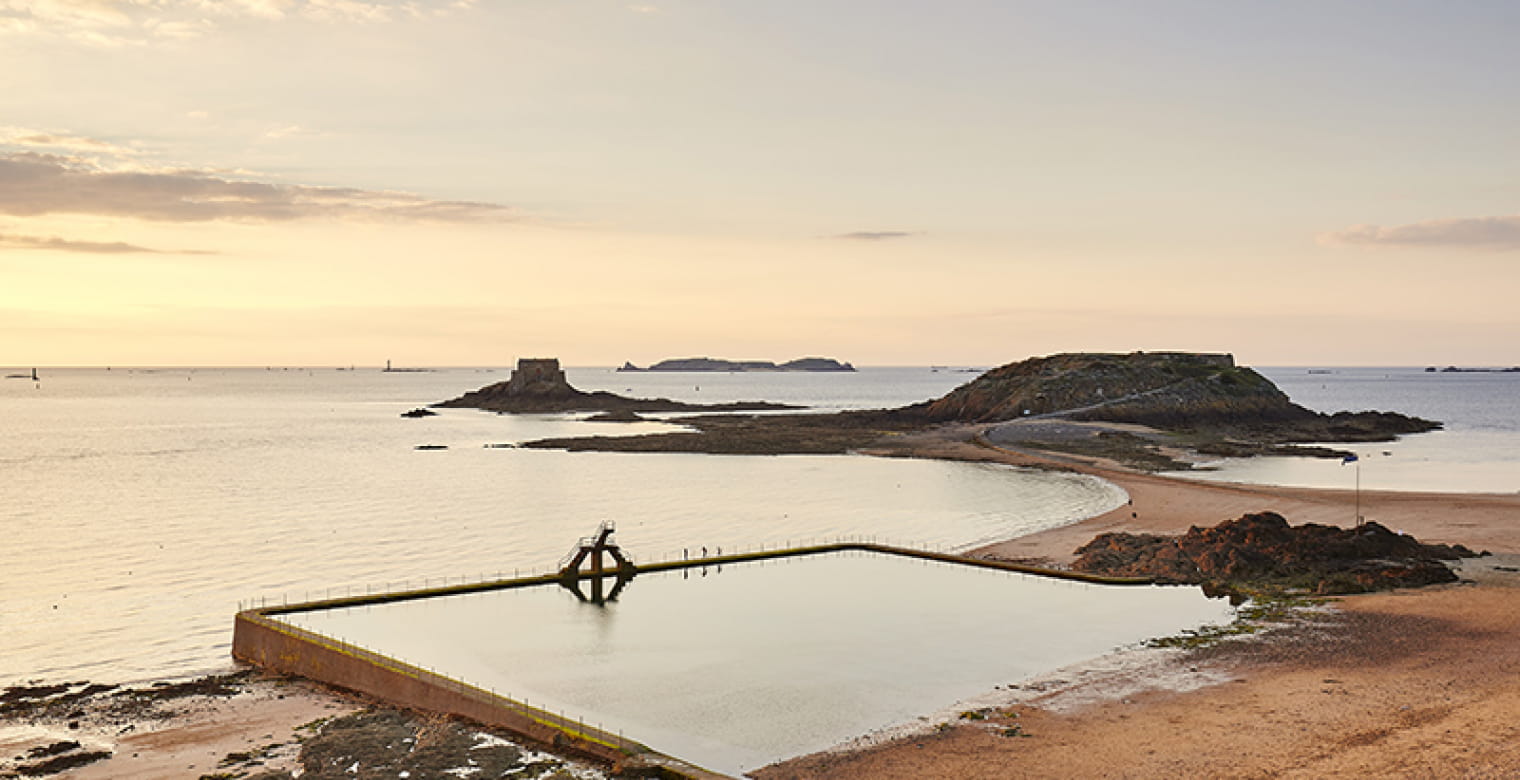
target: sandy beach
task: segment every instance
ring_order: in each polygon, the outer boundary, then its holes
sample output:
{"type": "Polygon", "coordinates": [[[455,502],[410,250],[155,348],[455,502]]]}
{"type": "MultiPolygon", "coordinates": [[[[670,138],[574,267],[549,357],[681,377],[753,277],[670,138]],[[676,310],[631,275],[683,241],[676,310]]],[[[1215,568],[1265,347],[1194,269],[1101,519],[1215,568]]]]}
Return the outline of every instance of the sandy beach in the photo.
{"type": "Polygon", "coordinates": [[[1026,703],[996,708],[1017,713],[1017,718],[994,716],[987,722],[968,722],[860,751],[807,756],[756,772],[758,778],[1021,778],[1025,777],[1134,778],[1515,777],[1520,765],[1520,574],[1463,572],[1478,584],[1365,595],[1338,600],[1338,613],[1320,624],[1172,658],[1173,663],[1221,682],[1181,693],[1162,687],[1145,690],[1115,688],[1110,676],[1069,683],[1026,703]],[[1101,689],[1069,706],[1068,700],[1086,686],[1101,689]],[[1014,724],[1026,738],[1001,736],[1014,724]]]}
{"type": "MultiPolygon", "coordinates": [[[[791,760],[752,773],[763,780],[819,778],[1200,777],[1508,777],[1520,772],[1520,495],[1361,492],[1362,516],[1428,541],[1459,543],[1496,554],[1463,563],[1461,584],[1338,598],[1325,615],[1257,637],[1194,650],[1146,650],[1093,662],[989,693],[975,717],[948,716],[904,736],[791,760]]],[[[69,772],[75,778],[192,778],[215,771],[227,755],[277,743],[262,770],[292,768],[303,723],[364,707],[366,702],[301,681],[257,678],[232,697],[190,697],[163,715],[129,723],[0,724],[0,744],[9,754],[70,737],[113,752],[110,758],[69,772]]],[[[980,548],[973,554],[1065,565],[1076,547],[1102,532],[1118,530],[1173,534],[1254,512],[1274,510],[1295,523],[1353,524],[1356,498],[1350,491],[1207,483],[1141,473],[1107,463],[988,446],[963,427],[903,438],[874,454],[987,461],[1077,471],[1110,480],[1128,492],[1131,502],[1088,521],[980,548]]]]}
{"type": "MultiPolygon", "coordinates": [[[[985,721],[955,720],[949,725],[867,748],[802,757],[753,773],[764,780],[840,778],[1193,777],[1250,778],[1397,777],[1512,777],[1520,775],[1520,495],[1361,492],[1363,516],[1428,541],[1460,543],[1496,554],[1463,562],[1460,584],[1342,597],[1332,600],[1332,612],[1305,624],[1200,650],[1153,654],[1139,668],[1116,663],[1113,670],[1064,670],[1036,686],[1045,690],[1004,692],[985,721]]],[[[1133,502],[1085,522],[981,548],[976,554],[1067,563],[1076,547],[1100,533],[1117,530],[1173,534],[1253,512],[1275,510],[1294,522],[1351,525],[1357,499],[1351,491],[1207,483],[1133,472],[1108,464],[979,446],[943,433],[893,449],[914,454],[1077,470],[1110,480],[1128,491],[1133,502]]]]}

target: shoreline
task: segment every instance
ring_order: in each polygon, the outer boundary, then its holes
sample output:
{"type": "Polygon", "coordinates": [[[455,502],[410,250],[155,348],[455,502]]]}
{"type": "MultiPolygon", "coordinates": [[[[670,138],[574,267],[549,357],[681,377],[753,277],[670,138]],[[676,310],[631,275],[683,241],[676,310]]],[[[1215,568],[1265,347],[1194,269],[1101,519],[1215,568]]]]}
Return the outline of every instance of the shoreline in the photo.
{"type": "MultiPolygon", "coordinates": [[[[1361,491],[1362,516],[1429,542],[1459,543],[1500,554],[1463,569],[1484,572],[1474,583],[1335,598],[1337,619],[1307,628],[1294,625],[1212,649],[1120,651],[988,692],[908,723],[866,734],[828,751],[783,761],[750,773],[761,780],[810,780],[814,778],[1101,776],[1123,766],[1126,776],[1322,776],[1433,771],[1454,765],[1497,774],[1520,771],[1519,735],[1520,674],[1520,495],[1361,491]],[[1325,646],[1384,664],[1351,667],[1325,646]],[[1425,701],[1438,694],[1465,704],[1444,709],[1425,701]],[[1342,732],[1357,734],[1360,743],[1337,749],[1342,732]],[[1295,715],[1312,702],[1312,718],[1295,715]],[[1481,730],[1450,738],[1459,727],[1481,730]],[[956,717],[961,707],[981,717],[956,717]]],[[[1277,511],[1294,523],[1353,524],[1353,491],[1194,481],[1146,473],[1074,456],[997,447],[976,436],[980,426],[948,426],[860,451],[869,455],[979,461],[1080,473],[1110,481],[1129,494],[1130,502],[1090,519],[975,548],[967,555],[1066,566],[1076,547],[1107,531],[1178,534],[1195,525],[1211,526],[1248,512],[1277,511]]],[[[70,778],[194,777],[215,771],[224,758],[270,743],[293,744],[303,723],[370,706],[370,701],[299,679],[263,678],[233,696],[195,698],[180,714],[70,729],[65,720],[52,724],[30,743],[89,732],[113,757],[70,771],[70,778]]],[[[0,716],[0,746],[12,756],[23,752],[24,723],[0,716]]],[[[292,767],[294,753],[275,751],[260,772],[292,767]]]]}
{"type": "MultiPolygon", "coordinates": [[[[974,548],[967,555],[1022,560],[1045,560],[1062,566],[1074,560],[1073,551],[1100,533],[1119,531],[1173,535],[1186,532],[1192,526],[1211,526],[1250,512],[1277,511],[1294,524],[1315,523],[1345,527],[1355,524],[1357,490],[1268,485],[1200,480],[1143,472],[1098,459],[993,445],[977,435],[984,426],[962,425],[919,434],[901,436],[884,445],[859,450],[864,454],[892,457],[913,457],[999,463],[1021,467],[1073,472],[1103,479],[1126,491],[1130,502],[1105,513],[1070,524],[974,548]]],[[[1480,551],[1520,553],[1520,493],[1493,493],[1360,490],[1361,517],[1428,542],[1459,543],[1480,551]]]]}

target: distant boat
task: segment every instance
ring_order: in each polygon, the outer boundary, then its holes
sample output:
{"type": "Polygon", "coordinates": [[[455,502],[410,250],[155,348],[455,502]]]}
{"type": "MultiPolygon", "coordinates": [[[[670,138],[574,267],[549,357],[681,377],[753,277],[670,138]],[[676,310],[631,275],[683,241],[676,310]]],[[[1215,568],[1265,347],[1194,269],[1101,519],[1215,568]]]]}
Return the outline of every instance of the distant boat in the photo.
{"type": "Polygon", "coordinates": [[[20,373],[7,375],[6,378],[11,379],[29,379],[32,381],[39,381],[36,369],[32,368],[30,374],[20,373]]]}

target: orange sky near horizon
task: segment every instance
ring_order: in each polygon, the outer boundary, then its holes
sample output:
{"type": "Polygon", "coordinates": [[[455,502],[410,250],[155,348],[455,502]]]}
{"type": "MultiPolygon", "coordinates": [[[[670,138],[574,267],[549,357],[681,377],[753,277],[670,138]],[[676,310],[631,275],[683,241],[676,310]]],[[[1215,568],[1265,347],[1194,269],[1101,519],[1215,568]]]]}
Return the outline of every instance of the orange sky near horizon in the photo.
{"type": "Polygon", "coordinates": [[[49,0],[0,7],[0,365],[506,365],[518,356],[555,355],[568,365],[612,365],[684,356],[777,360],[819,354],[863,365],[996,364],[1059,351],[1224,350],[1248,365],[1520,365],[1520,156],[1513,153],[1520,111],[1503,74],[1520,71],[1520,11],[1502,2],[1397,9],[1378,3],[1115,7],[1108,3],[915,3],[547,2],[248,0],[211,6],[191,1],[49,0]]]}

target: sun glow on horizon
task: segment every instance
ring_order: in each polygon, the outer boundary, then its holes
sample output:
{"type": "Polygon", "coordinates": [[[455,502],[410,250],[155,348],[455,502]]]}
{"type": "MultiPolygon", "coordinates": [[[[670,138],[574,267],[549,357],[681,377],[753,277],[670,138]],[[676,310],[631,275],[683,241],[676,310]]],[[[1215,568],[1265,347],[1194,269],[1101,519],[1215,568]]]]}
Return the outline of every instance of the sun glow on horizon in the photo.
{"type": "Polygon", "coordinates": [[[1386,11],[1382,28],[1368,31],[1351,9],[1175,8],[1166,14],[1074,4],[1031,14],[1011,6],[888,7],[718,3],[572,7],[452,2],[132,3],[16,3],[0,11],[0,72],[30,75],[6,84],[13,109],[0,138],[0,364],[340,365],[392,355],[418,365],[500,365],[510,354],[555,354],[570,363],[614,365],[631,355],[833,355],[861,364],[998,364],[1042,353],[1175,347],[1252,355],[1256,364],[1515,364],[1520,322],[1509,293],[1520,286],[1520,162],[1509,152],[1520,107],[1485,75],[1500,63],[1520,70],[1504,9],[1482,7],[1462,19],[1434,8],[1386,11]],[[1379,55],[1415,43],[1442,56],[1407,63],[1379,55]]]}

